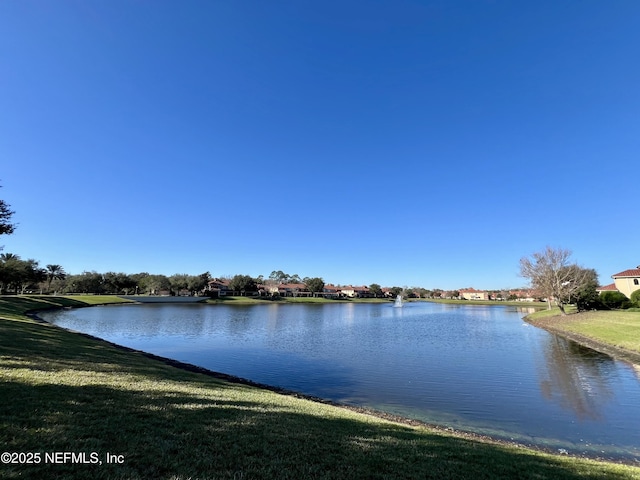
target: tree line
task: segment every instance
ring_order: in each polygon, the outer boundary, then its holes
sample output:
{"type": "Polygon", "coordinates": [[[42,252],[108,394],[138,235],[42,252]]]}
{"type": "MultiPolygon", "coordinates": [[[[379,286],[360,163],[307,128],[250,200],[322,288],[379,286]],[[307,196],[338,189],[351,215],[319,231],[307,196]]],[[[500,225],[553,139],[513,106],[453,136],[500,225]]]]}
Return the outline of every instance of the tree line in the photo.
{"type": "Polygon", "coordinates": [[[38,261],[31,259],[23,260],[17,255],[3,252],[0,256],[0,294],[50,293],[61,294],[79,293],[86,294],[148,294],[153,295],[162,293],[195,295],[202,294],[206,289],[211,278],[209,271],[199,275],[177,274],[169,276],[144,272],[133,274],[129,274],[121,272],[111,272],[101,273],[94,271],[88,271],[73,275],[67,274],[61,265],[49,264],[41,268],[38,261]]]}
{"type": "MultiPolygon", "coordinates": [[[[116,294],[133,295],[137,294],[154,295],[164,294],[177,295],[207,295],[209,283],[213,278],[208,271],[199,275],[175,274],[169,276],[144,272],[132,274],[121,272],[107,272],[85,271],[79,274],[68,274],[60,264],[48,264],[42,267],[36,259],[23,259],[18,255],[11,253],[0,253],[0,294],[23,294],[28,293],[51,294],[116,294]]],[[[240,274],[223,278],[231,291],[243,295],[257,294],[261,288],[282,284],[301,284],[304,290],[312,294],[323,292],[326,282],[320,277],[301,277],[296,274],[290,275],[279,270],[273,272],[266,278],[261,275],[257,277],[240,274]]],[[[394,296],[401,294],[406,297],[426,297],[434,292],[425,289],[394,287],[389,292],[394,296]]],[[[370,293],[378,298],[384,296],[382,288],[374,283],[369,286],[370,293]]]]}

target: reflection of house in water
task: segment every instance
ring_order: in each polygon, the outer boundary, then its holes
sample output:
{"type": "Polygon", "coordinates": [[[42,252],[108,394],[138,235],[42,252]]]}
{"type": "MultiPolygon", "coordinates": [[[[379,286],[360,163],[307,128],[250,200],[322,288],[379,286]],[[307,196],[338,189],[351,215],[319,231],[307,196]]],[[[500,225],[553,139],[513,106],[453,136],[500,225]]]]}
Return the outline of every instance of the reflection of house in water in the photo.
{"type": "Polygon", "coordinates": [[[534,307],[516,307],[516,310],[520,313],[526,314],[530,314],[534,313],[539,310],[538,309],[534,307]]]}
{"type": "Polygon", "coordinates": [[[544,397],[559,404],[564,408],[574,411],[578,418],[596,420],[601,418],[601,409],[613,396],[609,384],[610,378],[615,371],[615,361],[607,355],[588,348],[570,340],[554,335],[550,335],[545,350],[546,370],[540,383],[541,390],[544,397]]]}

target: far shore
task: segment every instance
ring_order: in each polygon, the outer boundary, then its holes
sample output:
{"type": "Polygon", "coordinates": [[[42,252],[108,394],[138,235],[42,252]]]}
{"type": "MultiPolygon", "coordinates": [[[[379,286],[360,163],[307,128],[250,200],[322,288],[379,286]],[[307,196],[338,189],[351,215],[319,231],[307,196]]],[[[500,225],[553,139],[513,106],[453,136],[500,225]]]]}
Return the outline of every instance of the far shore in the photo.
{"type": "MultiPolygon", "coordinates": [[[[242,305],[300,303],[317,304],[350,303],[393,303],[395,298],[354,297],[332,298],[303,296],[293,297],[286,296],[275,299],[258,296],[225,296],[213,298],[205,297],[158,296],[142,295],[114,295],[73,294],[69,295],[60,295],[60,297],[76,299],[94,304],[99,303],[90,299],[108,299],[103,303],[115,303],[128,301],[146,303],[173,303],[179,303],[200,302],[208,304],[232,304],[242,305]]],[[[545,302],[504,301],[494,300],[474,300],[427,298],[406,298],[403,303],[426,302],[457,305],[502,306],[511,306],[525,308],[543,309],[548,306],[545,302]]],[[[35,295],[35,297],[47,298],[47,295],[35,295]]],[[[57,297],[52,294],[52,298],[57,297]]]]}

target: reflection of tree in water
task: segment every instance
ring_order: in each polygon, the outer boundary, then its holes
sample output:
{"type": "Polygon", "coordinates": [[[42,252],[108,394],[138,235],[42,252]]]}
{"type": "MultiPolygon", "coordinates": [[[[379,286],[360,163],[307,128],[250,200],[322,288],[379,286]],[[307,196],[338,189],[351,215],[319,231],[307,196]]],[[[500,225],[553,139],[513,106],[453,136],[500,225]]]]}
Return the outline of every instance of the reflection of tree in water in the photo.
{"type": "Polygon", "coordinates": [[[541,381],[541,390],[545,398],[559,403],[562,407],[573,410],[580,419],[601,419],[600,409],[613,395],[607,383],[615,369],[614,361],[611,357],[555,335],[550,335],[548,344],[545,350],[545,358],[547,366],[544,377],[541,381]]]}

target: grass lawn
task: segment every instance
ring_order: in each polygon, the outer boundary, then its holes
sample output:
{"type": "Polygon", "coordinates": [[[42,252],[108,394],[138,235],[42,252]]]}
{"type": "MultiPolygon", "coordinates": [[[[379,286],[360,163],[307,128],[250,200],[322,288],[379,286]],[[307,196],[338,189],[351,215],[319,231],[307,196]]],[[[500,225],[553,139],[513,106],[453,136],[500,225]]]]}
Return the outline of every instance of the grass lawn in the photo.
{"type": "Polygon", "coordinates": [[[428,302],[448,304],[465,305],[477,305],[500,306],[532,307],[539,309],[547,308],[546,302],[532,302],[510,301],[481,300],[469,300],[447,299],[427,299],[428,302]]]}
{"type": "Polygon", "coordinates": [[[559,315],[559,309],[553,309],[534,313],[528,316],[530,320],[543,327],[549,327],[562,331],[578,334],[609,345],[634,352],[640,353],[640,311],[595,311],[576,313],[564,316],[559,315]]]}
{"type": "Polygon", "coordinates": [[[365,298],[341,299],[330,299],[319,297],[282,297],[278,300],[274,300],[258,297],[230,296],[210,299],[205,303],[218,304],[235,304],[239,305],[268,304],[299,303],[329,304],[334,303],[391,303],[391,300],[387,299],[365,298]]]}
{"type": "Polygon", "coordinates": [[[287,297],[283,300],[287,303],[356,303],[392,303],[392,301],[388,299],[378,298],[352,298],[330,299],[325,298],[303,297],[287,297]]]}
{"type": "Polygon", "coordinates": [[[0,318],[19,319],[23,319],[26,312],[32,310],[41,310],[65,307],[84,307],[94,305],[122,303],[132,303],[129,301],[116,296],[102,295],[81,295],[59,296],[29,296],[0,296],[0,318]]]}
{"type": "Polygon", "coordinates": [[[548,454],[421,427],[395,423],[353,411],[245,385],[226,382],[205,374],[186,371],[136,352],[127,351],[101,341],[32,320],[23,314],[28,310],[51,306],[58,301],[61,306],[87,305],[84,298],[50,298],[0,297],[0,441],[4,452],[41,453],[41,463],[28,465],[0,464],[0,478],[95,479],[410,479],[640,479],[640,468],[548,454]],[[102,464],[45,463],[45,454],[54,452],[86,453],[89,462],[93,451],[102,464]],[[106,463],[107,453],[120,456],[124,463],[106,463]]]}

